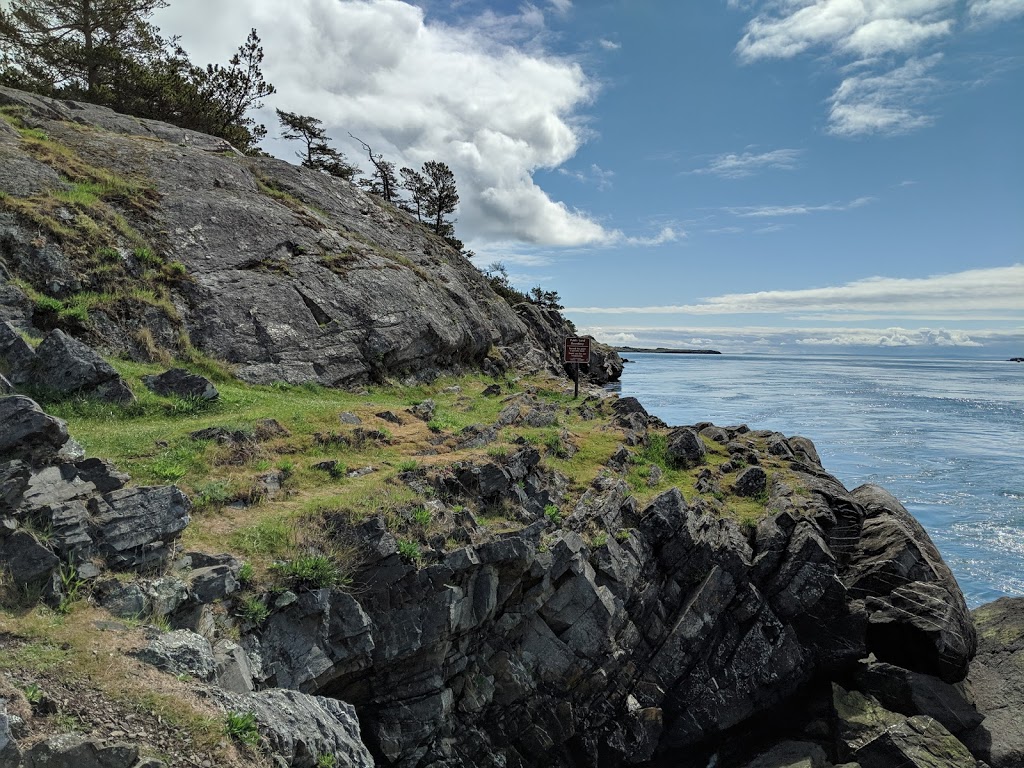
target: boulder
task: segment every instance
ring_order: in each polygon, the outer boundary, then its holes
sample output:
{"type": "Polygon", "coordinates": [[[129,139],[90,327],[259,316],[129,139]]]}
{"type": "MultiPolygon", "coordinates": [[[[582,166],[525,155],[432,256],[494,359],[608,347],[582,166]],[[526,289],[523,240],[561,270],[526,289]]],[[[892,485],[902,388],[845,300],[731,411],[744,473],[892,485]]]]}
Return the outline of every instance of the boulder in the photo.
{"type": "Polygon", "coordinates": [[[88,346],[57,329],[50,332],[37,349],[32,382],[61,394],[80,394],[118,403],[134,401],[134,395],[113,367],[88,346]]]}
{"type": "Polygon", "coordinates": [[[852,491],[851,498],[865,510],[861,536],[842,579],[852,599],[864,598],[863,610],[868,620],[868,649],[880,660],[915,671],[936,676],[951,684],[965,678],[976,649],[976,633],[962,594],[951,572],[924,529],[891,494],[876,486],[864,485],[852,491]]]}
{"type": "Polygon", "coordinates": [[[862,768],[893,768],[897,766],[904,768],[977,768],[977,762],[968,749],[937,721],[927,716],[914,716],[886,729],[875,738],[856,751],[856,760],[862,768]]]}
{"type": "Polygon", "coordinates": [[[139,750],[137,745],[121,744],[103,745],[76,734],[63,734],[50,737],[34,746],[25,753],[23,768],[136,768],[139,760],[139,750]]]}
{"type": "Polygon", "coordinates": [[[13,384],[4,376],[0,373],[0,395],[7,395],[15,393],[15,388],[13,384]]]}
{"type": "Polygon", "coordinates": [[[14,768],[20,765],[22,757],[20,749],[11,732],[11,717],[8,713],[6,700],[0,697],[0,768],[14,768]]]}
{"type": "Polygon", "coordinates": [[[283,759],[283,764],[295,768],[315,768],[323,764],[317,761],[323,755],[334,756],[336,765],[348,768],[373,768],[375,762],[360,737],[360,725],[354,707],[342,701],[304,694],[296,691],[276,689],[245,695],[223,695],[224,705],[231,712],[253,712],[260,733],[266,741],[271,753],[283,759]]]}
{"type": "Polygon", "coordinates": [[[160,396],[172,396],[210,401],[215,400],[219,397],[219,392],[212,383],[204,377],[179,368],[173,368],[160,375],[150,375],[142,377],[143,384],[149,389],[160,396]]]}
{"type": "Polygon", "coordinates": [[[213,651],[207,639],[189,630],[180,629],[159,635],[146,648],[135,653],[139,659],[173,675],[188,675],[202,682],[210,682],[216,678],[216,663],[213,651]]]}
{"type": "Polygon", "coordinates": [[[19,396],[0,397],[0,424],[4,425],[0,433],[0,460],[13,458],[39,465],[51,462],[61,447],[69,440],[66,424],[61,420],[47,414],[31,399],[19,396]]]}
{"type": "Polygon", "coordinates": [[[228,639],[221,639],[214,644],[213,651],[216,670],[216,680],[218,685],[225,690],[242,694],[252,692],[254,688],[252,670],[248,659],[242,647],[228,639]]]}
{"type": "Polygon", "coordinates": [[[9,322],[0,322],[0,369],[7,372],[10,378],[9,387],[11,383],[19,385],[30,382],[36,357],[35,352],[32,348],[9,322]]]}
{"type": "Polygon", "coordinates": [[[436,407],[433,400],[428,399],[414,405],[407,409],[410,414],[423,421],[428,422],[434,418],[436,407]]]}
{"type": "Polygon", "coordinates": [[[113,491],[93,500],[94,511],[92,516],[93,538],[110,566],[120,570],[137,570],[156,567],[168,560],[172,554],[170,545],[189,522],[190,501],[176,486],[127,488],[113,491]]]}
{"type": "Polygon", "coordinates": [[[763,469],[759,466],[751,466],[741,471],[737,476],[734,482],[733,489],[737,495],[747,497],[755,497],[767,491],[767,475],[763,469]]]}
{"type": "Polygon", "coordinates": [[[984,760],[993,768],[1019,768],[1024,765],[1024,677],[1024,598],[1009,598],[1005,597],[975,609],[973,617],[978,633],[978,653],[972,664],[968,680],[975,697],[977,707],[986,719],[973,731],[962,738],[976,756],[984,760]]]}
{"type": "Polygon", "coordinates": [[[701,439],[695,431],[689,428],[679,428],[669,435],[667,450],[668,463],[675,468],[686,469],[694,467],[704,463],[706,456],[706,450],[701,439]]]}
{"type": "Polygon", "coordinates": [[[809,742],[786,741],[776,745],[743,766],[743,768],[825,768],[830,765],[825,752],[819,745],[809,742]]]}
{"type": "Polygon", "coordinates": [[[60,560],[51,550],[41,544],[27,531],[17,530],[9,535],[0,537],[0,572],[8,572],[16,587],[39,586],[48,581],[60,566],[60,560]]]}

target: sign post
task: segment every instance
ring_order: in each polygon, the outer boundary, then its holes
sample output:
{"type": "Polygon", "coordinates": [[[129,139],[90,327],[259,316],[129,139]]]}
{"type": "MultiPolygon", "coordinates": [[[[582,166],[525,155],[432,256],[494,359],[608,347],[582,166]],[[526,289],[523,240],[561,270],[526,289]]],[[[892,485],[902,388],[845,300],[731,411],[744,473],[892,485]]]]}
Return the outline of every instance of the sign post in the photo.
{"type": "Polygon", "coordinates": [[[565,340],[563,362],[574,364],[574,399],[578,398],[579,392],[579,382],[580,364],[583,363],[589,364],[591,351],[591,339],[586,337],[567,337],[565,340]]]}

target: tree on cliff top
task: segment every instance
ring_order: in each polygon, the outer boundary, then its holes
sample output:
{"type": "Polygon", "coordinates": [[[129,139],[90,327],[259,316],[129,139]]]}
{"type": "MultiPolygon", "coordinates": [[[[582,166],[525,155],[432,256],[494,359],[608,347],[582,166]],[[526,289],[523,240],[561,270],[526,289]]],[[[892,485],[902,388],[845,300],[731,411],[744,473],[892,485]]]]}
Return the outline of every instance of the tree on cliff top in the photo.
{"type": "Polygon", "coordinates": [[[149,22],[154,11],[167,6],[166,0],[12,0],[7,9],[0,8],[0,40],[3,52],[0,62],[0,80],[8,84],[51,95],[86,97],[94,101],[104,99],[113,87],[117,72],[128,62],[144,61],[160,55],[168,44],[159,35],[159,30],[149,22]]]}
{"type": "Polygon", "coordinates": [[[343,153],[329,146],[330,140],[322,126],[322,121],[314,117],[278,110],[276,112],[283,129],[282,138],[305,142],[305,152],[296,152],[304,167],[322,171],[334,176],[350,181],[361,171],[349,162],[343,153]]]}
{"type": "Polygon", "coordinates": [[[423,176],[426,180],[425,197],[425,213],[432,221],[432,227],[437,234],[446,237],[454,237],[454,222],[448,221],[446,217],[455,212],[460,199],[456,187],[454,174],[446,163],[437,161],[428,161],[423,164],[423,176]]]}

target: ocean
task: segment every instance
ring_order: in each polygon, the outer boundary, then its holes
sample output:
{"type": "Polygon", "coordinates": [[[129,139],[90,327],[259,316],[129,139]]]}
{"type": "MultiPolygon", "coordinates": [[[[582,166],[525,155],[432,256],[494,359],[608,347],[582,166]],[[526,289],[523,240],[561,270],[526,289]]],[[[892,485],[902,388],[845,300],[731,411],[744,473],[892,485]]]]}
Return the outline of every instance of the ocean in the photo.
{"type": "Polygon", "coordinates": [[[722,426],[742,424],[812,438],[825,468],[851,489],[863,483],[879,484],[893,493],[924,526],[953,570],[971,608],[1003,596],[1024,596],[1024,363],[944,358],[834,355],[686,355],[625,353],[628,362],[618,388],[622,396],[636,396],[650,412],[675,426],[710,421],[722,426]]]}

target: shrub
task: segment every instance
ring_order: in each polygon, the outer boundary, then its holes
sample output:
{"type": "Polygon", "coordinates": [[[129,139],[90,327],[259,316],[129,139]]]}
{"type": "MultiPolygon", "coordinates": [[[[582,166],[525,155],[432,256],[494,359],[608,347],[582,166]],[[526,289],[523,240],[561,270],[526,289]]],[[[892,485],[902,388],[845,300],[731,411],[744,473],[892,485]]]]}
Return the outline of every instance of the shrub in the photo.
{"type": "Polygon", "coordinates": [[[400,540],[398,543],[399,554],[410,563],[419,564],[423,558],[419,543],[412,540],[400,540]]]}
{"type": "Polygon", "coordinates": [[[251,712],[242,713],[232,712],[226,716],[225,728],[227,735],[242,744],[251,747],[259,746],[260,739],[255,714],[251,712]]]}
{"type": "Polygon", "coordinates": [[[425,527],[432,521],[432,515],[429,509],[421,507],[414,511],[411,516],[412,521],[418,525],[425,527]]]}
{"type": "Polygon", "coordinates": [[[296,588],[320,589],[335,586],[343,581],[342,575],[334,562],[327,555],[313,554],[305,554],[283,563],[276,564],[272,567],[291,583],[296,588]]]}
{"type": "Polygon", "coordinates": [[[270,611],[261,598],[254,596],[243,596],[239,602],[238,609],[238,616],[243,619],[254,624],[260,624],[268,618],[270,611]]]}
{"type": "Polygon", "coordinates": [[[544,514],[554,525],[560,525],[562,521],[562,518],[560,510],[556,505],[550,504],[545,507],[544,514]]]}

